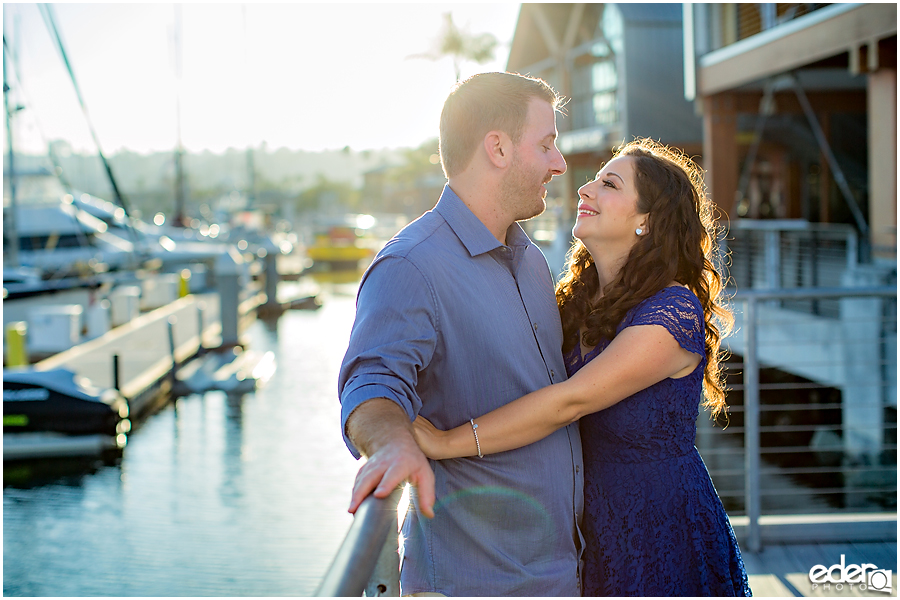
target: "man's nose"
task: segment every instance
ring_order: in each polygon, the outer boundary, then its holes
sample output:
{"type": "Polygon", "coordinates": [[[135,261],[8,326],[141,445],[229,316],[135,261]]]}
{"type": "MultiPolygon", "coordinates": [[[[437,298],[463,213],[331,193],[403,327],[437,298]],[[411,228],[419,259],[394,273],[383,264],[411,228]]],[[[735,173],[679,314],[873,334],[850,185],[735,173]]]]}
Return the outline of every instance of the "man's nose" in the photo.
{"type": "Polygon", "coordinates": [[[567,171],[567,165],[565,160],[558,148],[555,148],[555,158],[554,162],[552,166],[552,171],[554,175],[561,175],[567,171]]]}

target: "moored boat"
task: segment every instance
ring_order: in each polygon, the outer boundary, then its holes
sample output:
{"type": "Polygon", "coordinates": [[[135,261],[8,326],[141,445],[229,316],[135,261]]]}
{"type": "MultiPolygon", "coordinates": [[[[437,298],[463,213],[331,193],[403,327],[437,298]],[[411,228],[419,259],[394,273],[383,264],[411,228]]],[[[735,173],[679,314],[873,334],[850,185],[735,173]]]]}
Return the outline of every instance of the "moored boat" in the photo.
{"type": "Polygon", "coordinates": [[[52,456],[78,456],[98,454],[108,450],[121,450],[126,442],[126,434],[130,430],[129,409],[125,399],[117,390],[97,388],[88,380],[67,369],[37,370],[3,370],[3,461],[52,456]]]}
{"type": "Polygon", "coordinates": [[[362,260],[371,259],[375,253],[373,249],[363,244],[361,237],[354,228],[343,226],[332,226],[325,232],[317,234],[314,241],[307,249],[307,254],[315,266],[329,268],[336,270],[351,268],[355,269],[362,260]]]}

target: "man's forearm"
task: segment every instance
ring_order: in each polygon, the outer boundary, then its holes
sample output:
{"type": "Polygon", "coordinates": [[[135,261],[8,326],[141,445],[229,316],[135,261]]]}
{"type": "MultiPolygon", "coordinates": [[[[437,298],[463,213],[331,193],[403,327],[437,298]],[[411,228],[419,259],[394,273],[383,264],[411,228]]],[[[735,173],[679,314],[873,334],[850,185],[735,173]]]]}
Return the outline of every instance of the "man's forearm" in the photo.
{"type": "Polygon", "coordinates": [[[392,443],[400,441],[405,442],[410,441],[415,445],[411,424],[405,412],[394,402],[386,398],[374,398],[359,405],[348,417],[346,425],[347,435],[360,453],[366,456],[370,456],[386,445],[392,443]]]}

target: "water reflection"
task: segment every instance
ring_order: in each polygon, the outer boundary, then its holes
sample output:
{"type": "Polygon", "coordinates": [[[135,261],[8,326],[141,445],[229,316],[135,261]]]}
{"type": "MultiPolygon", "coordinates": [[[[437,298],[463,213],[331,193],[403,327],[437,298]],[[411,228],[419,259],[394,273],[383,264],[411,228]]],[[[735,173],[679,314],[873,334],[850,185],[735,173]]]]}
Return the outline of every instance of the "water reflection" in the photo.
{"type": "Polygon", "coordinates": [[[119,464],[93,461],[79,464],[41,463],[46,473],[35,478],[37,466],[16,465],[4,470],[4,596],[252,596],[312,594],[352,520],[345,510],[357,465],[347,451],[340,435],[337,374],[353,320],[356,277],[344,282],[322,283],[323,307],[317,311],[288,311],[271,330],[259,321],[248,331],[250,348],[257,352],[275,351],[278,368],[266,387],[243,397],[214,392],[182,398],[135,428],[119,464]]]}

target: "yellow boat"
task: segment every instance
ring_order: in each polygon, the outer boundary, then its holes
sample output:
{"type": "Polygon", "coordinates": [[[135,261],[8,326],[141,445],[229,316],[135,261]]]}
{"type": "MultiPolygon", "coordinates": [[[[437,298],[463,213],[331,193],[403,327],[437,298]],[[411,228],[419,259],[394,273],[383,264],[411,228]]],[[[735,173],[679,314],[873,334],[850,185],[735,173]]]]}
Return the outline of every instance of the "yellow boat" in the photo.
{"type": "Polygon", "coordinates": [[[332,226],[326,233],[316,234],[313,244],[307,246],[307,253],[309,257],[315,264],[335,270],[343,268],[349,268],[354,269],[358,268],[360,261],[371,259],[375,253],[373,248],[365,246],[354,228],[343,226],[332,226]]]}

